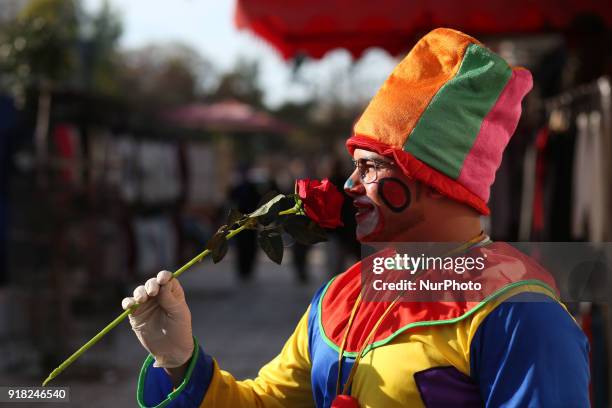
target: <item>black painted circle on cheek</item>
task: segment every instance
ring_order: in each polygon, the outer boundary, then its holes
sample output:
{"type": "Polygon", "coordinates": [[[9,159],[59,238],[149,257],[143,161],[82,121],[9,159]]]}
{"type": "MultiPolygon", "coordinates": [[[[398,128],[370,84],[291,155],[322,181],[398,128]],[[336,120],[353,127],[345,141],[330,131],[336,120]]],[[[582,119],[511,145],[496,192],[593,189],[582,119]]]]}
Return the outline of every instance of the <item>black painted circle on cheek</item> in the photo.
{"type": "Polygon", "coordinates": [[[394,212],[400,212],[406,209],[411,204],[411,193],[408,187],[404,182],[397,178],[391,177],[383,178],[378,181],[378,194],[382,201],[388,208],[394,212]]]}

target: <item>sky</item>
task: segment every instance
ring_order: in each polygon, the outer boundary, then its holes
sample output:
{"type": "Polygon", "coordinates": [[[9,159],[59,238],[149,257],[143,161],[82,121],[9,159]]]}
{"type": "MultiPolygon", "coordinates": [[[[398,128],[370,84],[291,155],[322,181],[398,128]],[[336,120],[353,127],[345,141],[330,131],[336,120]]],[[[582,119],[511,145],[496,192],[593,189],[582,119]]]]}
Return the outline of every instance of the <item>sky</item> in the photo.
{"type": "MultiPolygon", "coordinates": [[[[306,63],[300,71],[302,80],[298,81],[292,74],[291,64],[284,61],[272,47],[249,32],[239,31],[233,25],[234,0],[107,0],[121,15],[124,30],[120,47],[127,49],[136,48],[153,43],[164,43],[179,41],[191,46],[222,71],[230,70],[240,56],[257,60],[260,64],[260,85],[264,91],[265,103],[270,107],[276,107],[287,101],[304,101],[315,91],[322,92],[317,83],[324,84],[337,77],[339,72],[345,71],[350,72],[361,82],[359,97],[367,99],[372,96],[390,72],[396,62],[383,51],[371,50],[355,64],[348,53],[342,50],[333,51],[320,61],[306,63]]],[[[103,4],[104,0],[82,0],[87,10],[95,11],[103,4]]],[[[344,97],[349,98],[354,94],[347,88],[344,97]]]]}

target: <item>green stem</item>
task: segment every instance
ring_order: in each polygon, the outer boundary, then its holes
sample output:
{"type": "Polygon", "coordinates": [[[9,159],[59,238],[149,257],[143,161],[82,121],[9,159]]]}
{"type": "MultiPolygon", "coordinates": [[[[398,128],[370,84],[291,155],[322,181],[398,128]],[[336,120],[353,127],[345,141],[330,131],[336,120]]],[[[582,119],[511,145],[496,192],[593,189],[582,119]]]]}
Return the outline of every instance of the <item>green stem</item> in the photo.
{"type": "MultiPolygon", "coordinates": [[[[135,304],[135,305],[126,310],[118,316],[110,323],[82,346],[63,362],[49,374],[47,378],[43,381],[42,386],[45,386],[68,367],[86,351],[95,344],[120,323],[131,313],[138,308],[139,304],[135,304]]],[[[173,277],[177,278],[184,272],[196,263],[199,262],[211,252],[209,249],[206,249],[173,273],[173,277]]],[[[243,225],[233,230],[231,230],[226,236],[226,240],[231,238],[246,228],[247,226],[243,225]]]]}
{"type": "MultiPolygon", "coordinates": [[[[42,385],[45,386],[68,367],[86,351],[94,345],[121,322],[140,305],[136,304],[126,310],[118,316],[110,323],[82,346],[50,373],[48,377],[43,381],[42,385]]],[[[212,252],[207,248],[173,273],[173,278],[179,278],[181,274],[208,255],[212,252]]],[[[301,207],[301,200],[299,200],[293,208],[279,212],[279,215],[287,215],[300,213],[301,207]]],[[[243,230],[247,228],[246,223],[239,227],[228,232],[225,239],[230,239],[243,230]]]]}
{"type": "Polygon", "coordinates": [[[283,211],[281,211],[277,214],[279,215],[285,215],[296,214],[300,212],[301,208],[301,199],[294,207],[283,211]]]}

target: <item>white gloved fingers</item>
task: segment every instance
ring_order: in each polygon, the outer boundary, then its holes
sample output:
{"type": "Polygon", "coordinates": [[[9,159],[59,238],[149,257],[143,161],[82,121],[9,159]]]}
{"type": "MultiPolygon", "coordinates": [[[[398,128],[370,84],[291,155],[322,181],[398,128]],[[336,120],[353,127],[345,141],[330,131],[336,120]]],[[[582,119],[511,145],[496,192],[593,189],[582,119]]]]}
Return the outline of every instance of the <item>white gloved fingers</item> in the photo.
{"type": "Polygon", "coordinates": [[[134,298],[132,297],[127,297],[123,299],[121,303],[123,309],[126,310],[130,308],[136,304],[136,302],[134,298]]]}
{"type": "Polygon", "coordinates": [[[158,273],[156,279],[157,277],[157,283],[160,285],[164,285],[168,282],[173,279],[173,275],[170,271],[164,270],[158,273]]]}
{"type": "Polygon", "coordinates": [[[134,298],[138,304],[142,304],[146,302],[148,300],[148,296],[144,285],[140,285],[134,290],[133,295],[134,298]]]}
{"type": "Polygon", "coordinates": [[[147,294],[150,297],[156,296],[158,294],[160,285],[158,283],[156,278],[155,277],[148,280],[147,280],[144,286],[147,294]]]}
{"type": "Polygon", "coordinates": [[[173,279],[172,273],[168,271],[160,271],[156,277],[146,281],[144,285],[138,286],[134,291],[133,297],[127,297],[122,302],[123,309],[138,306],[129,316],[131,327],[142,345],[155,357],[155,367],[178,367],[191,358],[194,348],[191,324],[191,314],[185,299],[183,288],[177,279],[173,279]]]}

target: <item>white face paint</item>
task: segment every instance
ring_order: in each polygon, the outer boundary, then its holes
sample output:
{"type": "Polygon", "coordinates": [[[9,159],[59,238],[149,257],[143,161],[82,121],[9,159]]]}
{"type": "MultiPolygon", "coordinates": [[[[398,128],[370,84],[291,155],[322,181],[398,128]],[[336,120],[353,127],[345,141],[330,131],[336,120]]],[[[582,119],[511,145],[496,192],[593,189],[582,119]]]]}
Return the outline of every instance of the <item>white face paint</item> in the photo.
{"type": "Polygon", "coordinates": [[[356,237],[358,240],[362,240],[376,232],[380,231],[383,225],[383,218],[377,205],[370,199],[366,196],[360,196],[353,201],[358,210],[355,217],[357,222],[356,237]]]}

